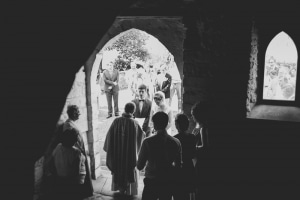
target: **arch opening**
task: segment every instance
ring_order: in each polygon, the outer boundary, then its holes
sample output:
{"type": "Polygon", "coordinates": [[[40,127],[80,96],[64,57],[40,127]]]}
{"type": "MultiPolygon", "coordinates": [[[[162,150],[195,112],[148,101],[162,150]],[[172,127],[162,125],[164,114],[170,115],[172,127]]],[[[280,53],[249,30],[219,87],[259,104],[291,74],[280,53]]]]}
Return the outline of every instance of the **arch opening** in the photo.
{"type": "MultiPolygon", "coordinates": [[[[173,70],[168,71],[172,77],[176,77],[180,79],[180,94],[175,90],[172,100],[169,104],[173,110],[174,114],[180,111],[182,102],[182,83],[179,71],[175,62],[174,57],[169,51],[158,39],[144,31],[138,29],[132,28],[117,35],[109,40],[96,55],[91,74],[91,88],[92,102],[97,102],[97,104],[92,104],[93,117],[98,123],[98,133],[93,133],[97,136],[100,149],[101,159],[99,164],[102,170],[107,170],[106,165],[106,154],[103,150],[103,145],[107,131],[115,117],[113,117],[106,119],[108,112],[106,96],[102,86],[103,86],[102,78],[103,72],[107,67],[103,65],[102,61],[105,56],[105,52],[113,49],[117,50],[118,54],[115,59],[114,67],[119,70],[119,85],[120,89],[119,94],[119,110],[122,112],[126,103],[134,99],[135,97],[131,89],[134,70],[131,68],[136,68],[136,72],[144,78],[137,79],[136,86],[140,83],[148,85],[153,83],[151,79],[151,74],[161,71],[165,68],[173,70]]],[[[155,86],[149,88],[149,98],[152,100],[155,86]]],[[[173,125],[171,134],[175,134],[175,125],[173,125]]]]}

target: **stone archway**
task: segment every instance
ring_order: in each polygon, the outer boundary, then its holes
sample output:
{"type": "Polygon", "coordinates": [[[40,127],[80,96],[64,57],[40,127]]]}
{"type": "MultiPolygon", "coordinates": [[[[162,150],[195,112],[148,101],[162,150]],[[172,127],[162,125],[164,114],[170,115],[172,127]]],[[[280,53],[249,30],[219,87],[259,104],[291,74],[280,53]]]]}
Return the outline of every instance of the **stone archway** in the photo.
{"type": "Polygon", "coordinates": [[[185,29],[181,17],[117,17],[113,24],[101,40],[92,54],[85,64],[86,76],[86,85],[87,113],[88,125],[87,138],[90,152],[89,150],[92,175],[94,179],[98,178],[101,174],[100,162],[101,158],[99,144],[99,138],[98,134],[99,129],[98,122],[98,112],[96,108],[98,107],[97,94],[99,94],[99,90],[96,85],[96,79],[98,68],[102,58],[101,51],[106,44],[118,35],[133,28],[144,31],[156,38],[165,46],[174,57],[174,60],[177,65],[182,80],[183,78],[183,43],[185,36],[185,29]]]}

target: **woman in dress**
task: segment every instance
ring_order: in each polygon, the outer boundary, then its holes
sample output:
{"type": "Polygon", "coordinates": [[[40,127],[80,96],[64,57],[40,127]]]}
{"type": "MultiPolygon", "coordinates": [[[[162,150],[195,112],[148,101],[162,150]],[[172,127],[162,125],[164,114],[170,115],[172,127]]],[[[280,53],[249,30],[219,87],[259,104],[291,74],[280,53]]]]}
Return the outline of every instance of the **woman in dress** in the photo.
{"type": "Polygon", "coordinates": [[[168,125],[167,125],[166,129],[169,135],[170,133],[171,135],[171,129],[173,117],[173,112],[166,102],[165,101],[165,96],[163,92],[161,91],[159,91],[154,94],[154,98],[153,98],[155,103],[153,103],[150,114],[149,126],[152,133],[153,129],[154,131],[153,126],[152,117],[156,112],[160,111],[164,112],[168,115],[169,119],[168,125]]]}
{"type": "MultiPolygon", "coordinates": [[[[208,121],[210,105],[208,102],[197,102],[192,106],[191,113],[193,119],[196,124],[195,128],[193,129],[192,134],[195,135],[196,139],[196,159],[193,160],[195,164],[196,173],[197,177],[197,181],[203,174],[201,173],[205,173],[202,168],[200,160],[203,160],[203,156],[207,156],[207,151],[209,146],[208,133],[208,121]]],[[[196,188],[196,199],[200,198],[201,195],[199,189],[201,188],[196,188]]],[[[200,182],[195,184],[200,185],[200,182]]]]}
{"type": "Polygon", "coordinates": [[[193,161],[196,155],[196,139],[195,135],[188,132],[189,125],[189,121],[188,117],[184,114],[177,114],[175,118],[175,124],[177,131],[178,129],[178,134],[174,135],[175,138],[179,139],[182,147],[182,167],[179,174],[178,178],[178,182],[176,185],[173,196],[175,200],[190,200],[193,195],[194,195],[196,187],[196,174],[195,167],[193,161]]]}

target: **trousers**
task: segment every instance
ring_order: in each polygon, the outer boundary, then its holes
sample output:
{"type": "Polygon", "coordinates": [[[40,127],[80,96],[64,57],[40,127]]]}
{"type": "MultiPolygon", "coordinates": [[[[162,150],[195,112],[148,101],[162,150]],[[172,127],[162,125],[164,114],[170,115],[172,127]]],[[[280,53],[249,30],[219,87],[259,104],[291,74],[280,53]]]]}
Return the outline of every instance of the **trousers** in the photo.
{"type": "Polygon", "coordinates": [[[112,115],[113,111],[112,106],[112,98],[114,102],[114,111],[115,115],[119,115],[118,99],[119,91],[105,91],[106,96],[107,100],[108,110],[108,115],[112,115]]]}

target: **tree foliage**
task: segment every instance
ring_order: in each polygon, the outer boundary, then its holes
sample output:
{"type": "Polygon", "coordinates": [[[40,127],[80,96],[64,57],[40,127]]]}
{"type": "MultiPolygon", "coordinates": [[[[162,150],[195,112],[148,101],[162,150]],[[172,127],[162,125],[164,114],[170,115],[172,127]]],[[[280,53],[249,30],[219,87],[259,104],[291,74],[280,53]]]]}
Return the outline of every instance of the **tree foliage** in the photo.
{"type": "Polygon", "coordinates": [[[150,56],[148,51],[146,48],[146,42],[150,36],[145,33],[141,31],[137,30],[132,30],[122,36],[117,40],[110,46],[107,48],[108,50],[115,49],[120,53],[120,55],[116,61],[117,68],[125,70],[130,64],[133,60],[137,60],[146,61],[150,56]]]}

